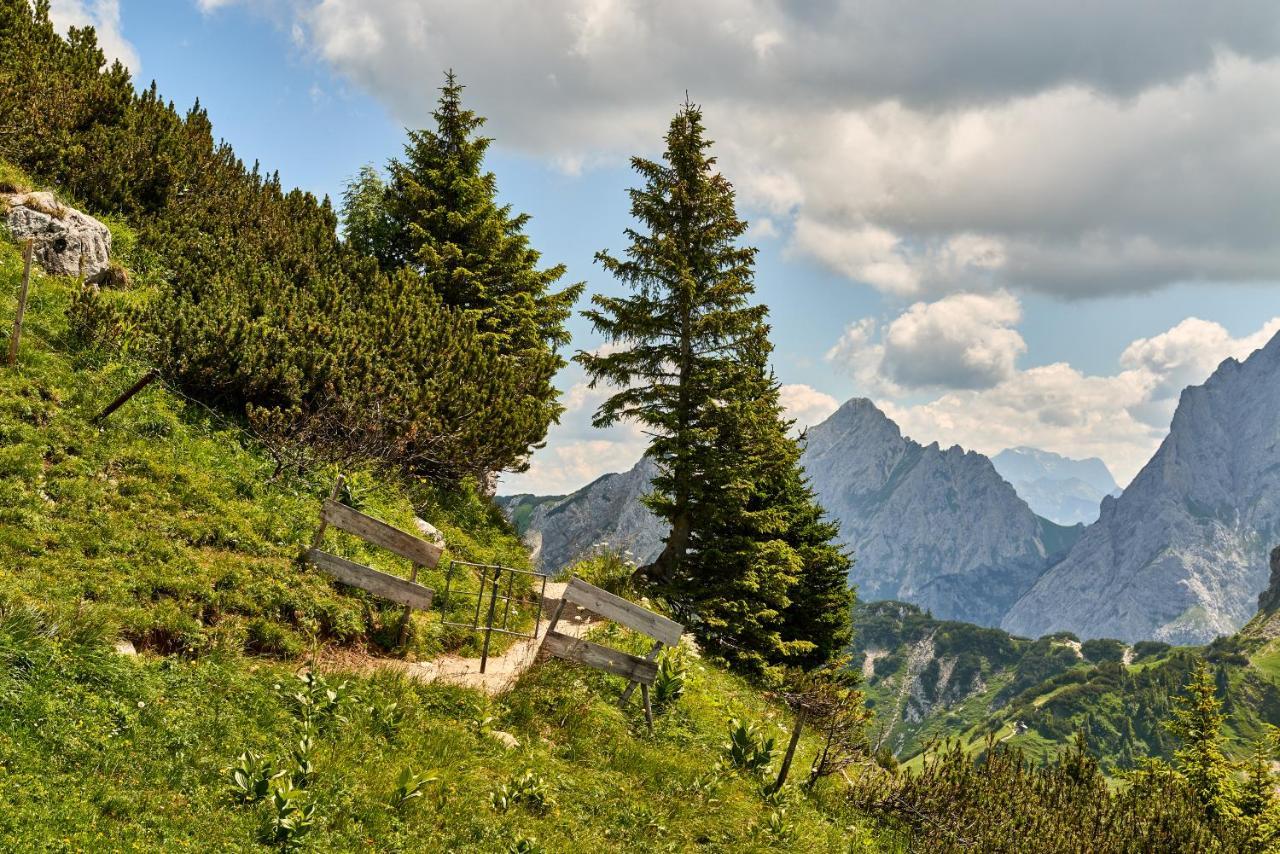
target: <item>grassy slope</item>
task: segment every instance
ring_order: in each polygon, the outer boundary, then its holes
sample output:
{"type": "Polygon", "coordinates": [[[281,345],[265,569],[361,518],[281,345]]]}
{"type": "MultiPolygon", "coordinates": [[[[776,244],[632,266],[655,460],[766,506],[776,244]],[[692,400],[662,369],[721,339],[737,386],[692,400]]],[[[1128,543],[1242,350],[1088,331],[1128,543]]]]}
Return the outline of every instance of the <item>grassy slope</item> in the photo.
{"type": "MultiPolygon", "coordinates": [[[[95,350],[74,351],[69,344],[65,312],[74,284],[38,275],[33,282],[19,369],[0,371],[0,580],[6,589],[66,602],[93,601],[138,645],[164,652],[199,652],[220,644],[290,656],[319,641],[354,643],[391,640],[400,611],[337,592],[325,577],[295,560],[314,534],[319,503],[335,476],[328,472],[270,480],[275,465],[231,426],[156,385],[145,391],[96,429],[88,419],[144,371],[136,360],[95,350]]],[[[412,498],[366,473],[354,472],[351,489],[365,511],[412,530],[413,504],[426,505],[422,514],[445,533],[453,558],[527,567],[527,557],[507,527],[488,505],[469,495],[437,495],[420,486],[412,498]]],[[[327,549],[402,575],[409,571],[405,562],[343,535],[329,535],[327,549]]],[[[11,317],[21,265],[16,249],[4,242],[0,247],[0,316],[11,317]]],[[[417,617],[416,651],[421,654],[466,642],[466,636],[442,631],[433,617],[417,617]]],[[[443,588],[443,566],[423,579],[438,589],[443,588]]]]}
{"type": "MultiPolygon", "coordinates": [[[[225,770],[243,750],[256,750],[284,765],[300,731],[287,697],[296,685],[297,655],[322,642],[377,647],[400,613],[336,587],[294,559],[313,534],[317,504],[332,479],[328,473],[270,482],[272,463],[223,423],[155,385],[125,406],[99,432],[87,419],[142,372],[129,358],[77,349],[67,342],[65,311],[74,284],[36,276],[19,369],[0,369],[0,805],[0,846],[7,850],[246,850],[270,843],[268,804],[240,805],[228,794],[225,770]],[[138,658],[116,656],[109,646],[121,634],[144,648],[138,658]]],[[[306,799],[317,808],[317,827],[307,843],[317,850],[422,850],[501,851],[533,836],[549,851],[662,850],[859,850],[871,838],[832,790],[787,795],[781,805],[764,802],[754,781],[714,770],[731,716],[758,720],[781,741],[788,715],[743,682],[710,665],[696,665],[685,698],[647,735],[637,708],[617,709],[620,680],[555,662],[533,671],[514,691],[497,701],[460,689],[417,683],[388,672],[327,678],[350,681],[345,719],[320,737],[306,799]],[[527,769],[544,777],[556,804],[544,812],[519,806],[502,813],[489,805],[490,793],[527,769]],[[402,814],[385,806],[401,768],[439,777],[402,814]],[[484,732],[490,727],[512,732],[523,746],[508,752],[484,732]]],[[[445,533],[454,556],[519,565],[528,559],[490,506],[467,495],[404,494],[357,473],[354,490],[368,511],[401,526],[411,525],[414,504],[445,533]]],[[[414,655],[467,644],[470,634],[441,630],[434,615],[417,616],[414,655]]],[[[0,316],[11,316],[20,268],[15,248],[0,240],[0,316]]],[[[330,535],[328,548],[393,571],[406,569],[357,543],[330,535]]],[[[796,767],[800,777],[813,747],[805,738],[796,767]]],[[[618,636],[608,642],[641,648],[637,638],[618,636]]]]}

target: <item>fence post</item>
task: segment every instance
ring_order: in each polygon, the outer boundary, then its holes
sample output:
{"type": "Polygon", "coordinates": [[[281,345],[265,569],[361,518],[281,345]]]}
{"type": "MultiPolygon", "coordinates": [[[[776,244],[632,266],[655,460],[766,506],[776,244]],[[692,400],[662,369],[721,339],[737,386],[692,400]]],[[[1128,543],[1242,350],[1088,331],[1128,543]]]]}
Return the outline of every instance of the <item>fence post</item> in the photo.
{"type": "MultiPolygon", "coordinates": [[[[324,535],[327,528],[327,524],[322,511],[320,524],[314,537],[312,547],[316,550],[322,549],[324,535]]],[[[328,499],[331,501],[336,501],[344,481],[344,475],[338,473],[328,499]]]]}
{"type": "Polygon", "coordinates": [[[91,419],[92,424],[99,424],[135,395],[159,378],[159,374],[155,369],[151,369],[128,389],[109,404],[106,408],[91,419]]]}
{"type": "Polygon", "coordinates": [[[27,300],[33,256],[34,238],[28,238],[26,242],[25,251],[24,271],[15,318],[10,338],[8,356],[8,366],[13,367],[16,362],[27,300]]]}
{"type": "MultiPolygon", "coordinates": [[[[404,611],[401,624],[398,643],[401,647],[405,644],[412,610],[412,606],[406,605],[404,611]]],[[[416,583],[420,567],[419,563],[413,562],[412,567],[410,581],[416,583]]]]}
{"type": "Polygon", "coordinates": [[[492,632],[502,568],[500,566],[494,568],[494,575],[492,581],[492,589],[485,632],[485,636],[479,672],[485,673],[492,632]]]}

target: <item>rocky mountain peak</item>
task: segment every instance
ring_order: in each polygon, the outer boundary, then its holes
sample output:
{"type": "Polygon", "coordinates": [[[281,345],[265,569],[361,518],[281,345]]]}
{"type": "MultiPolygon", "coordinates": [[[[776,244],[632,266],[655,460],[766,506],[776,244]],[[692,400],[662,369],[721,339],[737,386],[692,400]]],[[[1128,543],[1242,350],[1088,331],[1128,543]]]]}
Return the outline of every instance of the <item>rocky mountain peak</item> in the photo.
{"type": "Polygon", "coordinates": [[[1153,638],[1173,643],[1201,643],[1237,630],[1253,615],[1257,592],[1267,584],[1267,549],[1280,538],[1280,338],[1280,334],[1244,361],[1227,359],[1204,384],[1183,390],[1169,434],[1149,462],[1117,500],[1103,502],[1099,520],[1089,527],[1064,559],[1050,570],[1010,611],[1002,626],[1015,634],[1034,636],[1065,629],[1084,637],[1115,637],[1130,641],[1153,638]]]}

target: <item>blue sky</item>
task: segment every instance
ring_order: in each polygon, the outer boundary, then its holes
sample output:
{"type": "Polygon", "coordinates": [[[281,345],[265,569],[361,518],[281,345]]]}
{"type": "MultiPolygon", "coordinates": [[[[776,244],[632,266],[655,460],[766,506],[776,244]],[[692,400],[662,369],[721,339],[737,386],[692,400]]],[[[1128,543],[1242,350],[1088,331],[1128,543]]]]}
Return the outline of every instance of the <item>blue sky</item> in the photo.
{"type": "MultiPolygon", "coordinates": [[[[544,3],[357,0],[59,0],[53,8],[60,23],[97,23],[106,48],[183,108],[199,96],[220,135],[289,184],[334,197],[359,166],[398,154],[405,125],[424,123],[442,68],[456,68],[497,143],[489,161],[505,200],[533,216],[528,232],[548,262],[564,262],[589,293],[618,287],[590,261],[599,248],[620,249],[627,216],[628,154],[656,155],[666,121],[688,89],[704,115],[759,248],[758,294],[772,308],[776,369],[797,418],[814,424],[849,396],[871,396],[915,438],[987,451],[1027,443],[1074,456],[1100,455],[1125,483],[1161,440],[1181,386],[1202,380],[1223,357],[1244,355],[1280,328],[1279,194],[1280,121],[1271,115],[1280,92],[1280,19],[1271,4],[1239,2],[1233,16],[1207,16],[1192,2],[1123,9],[1088,2],[1064,18],[1050,2],[1026,2],[1014,13],[972,3],[965,24],[881,0],[840,0],[782,10],[770,3],[550,0],[544,3]]],[[[598,398],[571,368],[560,378],[570,408],[527,474],[507,477],[503,491],[562,492],[635,461],[644,442],[633,428],[594,432],[587,423],[598,398]]],[[[575,348],[599,345],[582,319],[574,318],[575,348]]]]}

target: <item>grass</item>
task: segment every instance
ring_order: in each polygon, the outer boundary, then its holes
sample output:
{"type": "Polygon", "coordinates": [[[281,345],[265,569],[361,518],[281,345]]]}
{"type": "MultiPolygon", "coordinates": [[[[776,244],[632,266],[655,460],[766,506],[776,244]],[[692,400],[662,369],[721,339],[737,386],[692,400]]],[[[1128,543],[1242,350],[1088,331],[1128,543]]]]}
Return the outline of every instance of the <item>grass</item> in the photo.
{"type": "MultiPolygon", "coordinates": [[[[790,713],[749,684],[709,663],[693,661],[684,696],[647,731],[638,703],[619,709],[622,680],[559,661],[536,667],[502,698],[414,680],[392,669],[320,674],[339,699],[339,712],[305,730],[295,699],[307,658],[325,644],[388,652],[401,614],[298,563],[335,474],[329,470],[271,480],[274,464],[234,426],[155,384],[97,427],[89,419],[144,369],[130,354],[79,346],[65,320],[75,283],[36,275],[18,367],[0,370],[0,804],[0,849],[81,851],[430,850],[489,852],[883,850],[888,844],[831,782],[767,798],[758,779],[720,766],[730,718],[755,721],[781,746],[790,727],[790,713]],[[299,791],[281,804],[237,799],[228,772],[243,756],[297,776],[296,750],[307,731],[313,737],[299,791]],[[295,846],[281,827],[308,817],[312,828],[295,846]],[[112,646],[120,636],[135,642],[142,655],[118,656],[112,646]],[[520,746],[510,750],[489,734],[495,729],[514,735],[520,746]]],[[[492,506],[469,490],[445,492],[352,472],[346,501],[407,530],[416,513],[439,527],[457,558],[527,568],[528,556],[492,506]]],[[[434,614],[416,614],[408,656],[428,657],[446,649],[467,653],[479,638],[441,625],[434,614]]],[[[405,575],[405,564],[346,535],[329,533],[326,550],[405,575]]],[[[20,268],[15,248],[0,240],[0,316],[12,316],[20,268]]],[[[615,627],[599,628],[599,642],[640,652],[646,641],[615,627]]],[[[805,736],[791,778],[802,779],[816,747],[805,736]]],[[[422,580],[440,590],[444,564],[422,580]]],[[[146,298],[135,290],[110,296],[122,300],[146,298]]]]}
{"type": "MultiPolygon", "coordinates": [[[[272,480],[274,465],[239,429],[155,384],[95,428],[89,419],[144,372],[144,365],[126,355],[72,344],[66,318],[75,283],[37,274],[32,284],[18,368],[0,371],[0,585],[8,591],[59,601],[92,603],[134,643],[159,652],[195,654],[220,646],[295,657],[322,642],[393,647],[401,609],[339,591],[324,575],[297,562],[317,527],[319,500],[327,494],[336,473],[328,470],[272,480]]],[[[528,558],[508,526],[475,492],[441,493],[419,483],[408,490],[359,471],[349,473],[351,497],[364,511],[411,531],[415,507],[444,533],[451,558],[528,568],[528,558]]],[[[468,650],[475,643],[471,634],[441,627],[431,615],[416,615],[411,654],[428,655],[445,648],[468,650]]],[[[344,535],[330,535],[325,546],[339,555],[407,576],[407,563],[344,535]]],[[[22,265],[15,247],[2,242],[0,252],[0,316],[12,317],[22,265]]],[[[421,580],[442,590],[447,561],[421,580]]],[[[462,572],[463,593],[477,588],[470,572],[462,572]]]]}
{"type": "MultiPolygon", "coordinates": [[[[318,728],[309,783],[302,795],[318,817],[307,843],[314,851],[396,850],[505,851],[531,837],[546,851],[690,850],[757,851],[849,851],[878,841],[833,789],[821,787],[810,797],[788,789],[779,806],[765,802],[754,779],[729,771],[714,771],[731,716],[759,721],[781,741],[788,720],[749,686],[711,665],[694,665],[684,698],[647,733],[637,704],[619,710],[620,679],[555,662],[530,673],[510,694],[494,702],[468,690],[415,682],[386,672],[370,677],[327,675],[328,685],[342,687],[341,716],[318,728]],[[544,808],[519,803],[503,812],[491,805],[491,794],[528,771],[544,783],[549,802],[544,808]],[[420,798],[397,812],[387,805],[402,769],[431,778],[420,798]],[[487,733],[493,728],[512,733],[521,745],[509,751],[487,733]],[[770,829],[770,818],[781,809],[781,832],[770,829]]],[[[284,769],[302,730],[288,697],[300,685],[291,668],[234,654],[212,654],[193,660],[113,655],[89,616],[24,631],[23,609],[5,608],[0,623],[0,793],[0,847],[28,851],[38,839],[49,850],[254,850],[271,848],[271,805],[238,803],[228,784],[227,768],[245,751],[254,751],[284,769]]]]}

